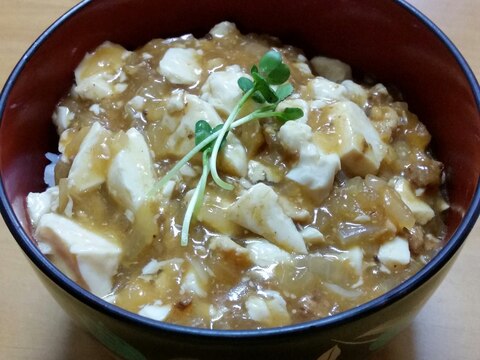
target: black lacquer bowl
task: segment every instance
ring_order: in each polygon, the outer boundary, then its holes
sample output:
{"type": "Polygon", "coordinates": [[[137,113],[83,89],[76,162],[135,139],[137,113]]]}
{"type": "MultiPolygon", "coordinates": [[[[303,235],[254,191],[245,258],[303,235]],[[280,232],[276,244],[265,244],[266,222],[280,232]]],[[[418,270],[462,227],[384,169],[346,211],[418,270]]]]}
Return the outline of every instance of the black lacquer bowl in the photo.
{"type": "Polygon", "coordinates": [[[117,355],[126,359],[334,359],[360,359],[381,346],[408,325],[446,274],[477,218],[479,210],[480,136],[480,91],[477,81],[457,49],[434,24],[412,7],[401,1],[387,0],[245,0],[241,1],[207,0],[97,0],[82,2],[54,23],[30,48],[10,76],[0,97],[0,193],[2,214],[15,239],[28,257],[40,279],[58,302],[77,322],[117,355]],[[305,50],[308,55],[322,54],[343,60],[359,70],[374,75],[382,82],[395,84],[400,88],[411,108],[432,132],[434,152],[446,167],[450,208],[447,215],[448,236],[440,253],[416,275],[383,296],[346,312],[319,320],[274,329],[243,331],[218,331],[185,327],[154,321],[126,311],[105,302],[84,290],[60,272],[41,254],[32,238],[25,211],[25,197],[30,191],[43,191],[44,153],[55,149],[58,141],[51,119],[53,108],[73,83],[73,71],[86,52],[108,39],[133,49],[157,37],[170,37],[190,32],[202,37],[214,24],[224,20],[234,21],[243,32],[268,33],[305,50]]]}

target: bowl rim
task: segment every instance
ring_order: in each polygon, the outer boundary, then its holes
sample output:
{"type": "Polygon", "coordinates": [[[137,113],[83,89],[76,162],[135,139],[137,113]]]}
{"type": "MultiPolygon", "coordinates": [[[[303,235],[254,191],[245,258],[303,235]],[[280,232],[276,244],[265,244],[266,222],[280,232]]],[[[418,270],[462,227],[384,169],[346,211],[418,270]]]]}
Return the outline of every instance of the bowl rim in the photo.
{"type": "MultiPolygon", "coordinates": [[[[473,227],[480,213],[480,184],[477,178],[476,189],[469,206],[459,226],[445,245],[435,257],[419,271],[404,282],[386,293],[370,301],[340,313],[323,318],[281,327],[262,329],[236,330],[215,330],[179,325],[153,320],[125,310],[102,299],[82,288],[60,271],[44,256],[26,233],[7,198],[4,185],[3,178],[0,178],[0,210],[6,224],[16,241],[31,261],[41,272],[61,289],[89,307],[109,317],[141,327],[151,331],[159,331],[175,334],[180,334],[203,338],[210,337],[229,339],[255,339],[302,333],[313,330],[323,330],[336,326],[340,326],[366,317],[375,312],[379,311],[400,300],[424,284],[449,262],[462,245],[473,227]]],[[[0,126],[3,119],[7,100],[11,90],[24,67],[46,39],[79,11],[89,6],[94,0],[83,0],[61,16],[38,37],[21,58],[8,78],[0,95],[0,126]]],[[[461,68],[468,81],[479,112],[480,112],[480,88],[473,72],[459,51],[449,38],[428,18],[412,5],[403,0],[390,0],[413,15],[446,46],[461,68]]]]}

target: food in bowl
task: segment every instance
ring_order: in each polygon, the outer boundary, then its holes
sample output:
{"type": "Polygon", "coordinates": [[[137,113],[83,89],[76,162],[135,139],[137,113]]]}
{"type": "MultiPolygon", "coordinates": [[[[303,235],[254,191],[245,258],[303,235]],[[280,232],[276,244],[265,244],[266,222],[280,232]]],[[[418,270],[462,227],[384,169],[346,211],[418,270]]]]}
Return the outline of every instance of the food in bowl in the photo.
{"type": "Polygon", "coordinates": [[[134,52],[107,41],[85,57],[75,72],[75,84],[58,105],[52,117],[60,135],[59,155],[48,154],[52,164],[46,167],[45,180],[50,186],[44,193],[30,193],[27,198],[28,211],[40,250],[70,277],[91,292],[127,310],[157,320],[198,327],[221,329],[240,329],[276,327],[325,317],[355,307],[383,294],[417,272],[440,249],[445,229],[441,213],[449,207],[442,192],[442,165],[429,153],[430,134],[397,93],[370,81],[354,83],[350,67],[341,61],[318,56],[308,61],[301,51],[268,36],[242,35],[233,24],[226,22],[217,25],[201,40],[189,35],[165,40],[155,39],[134,52]]]}

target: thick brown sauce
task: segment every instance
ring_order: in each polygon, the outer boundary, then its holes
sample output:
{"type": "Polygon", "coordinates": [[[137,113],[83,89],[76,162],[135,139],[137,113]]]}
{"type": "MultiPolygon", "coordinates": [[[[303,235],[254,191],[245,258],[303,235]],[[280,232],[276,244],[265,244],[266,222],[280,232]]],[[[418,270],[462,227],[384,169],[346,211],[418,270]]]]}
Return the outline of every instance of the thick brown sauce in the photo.
{"type": "MultiPolygon", "coordinates": [[[[159,202],[153,241],[136,256],[127,256],[146,242],[142,223],[131,223],[125,213],[110,197],[104,185],[98,190],[78,194],[70,193],[64,179],[88,127],[96,121],[111,130],[113,135],[104,141],[109,150],[106,156],[100,148],[97,155],[105,157],[104,167],[121,148],[125,131],[134,126],[143,133],[154,155],[156,175],[160,178],[178,159],[169,155],[165,140],[170,134],[162,120],[167,112],[166,101],[175,89],[181,88],[196,96],[209,74],[235,64],[247,71],[272,46],[279,50],[292,71],[291,81],[300,97],[308,100],[310,96],[306,84],[314,76],[300,71],[296,66],[300,52],[292,47],[282,47],[278,42],[268,38],[234,32],[222,38],[209,37],[198,40],[190,36],[167,40],[153,40],[130,55],[123,65],[128,87],[122,92],[97,101],[83,99],[73,94],[67,95],[60,105],[68,107],[76,116],[63,138],[67,162],[57,165],[56,175],[60,185],[60,213],[66,207],[69,195],[73,200],[73,219],[99,233],[109,236],[125,248],[127,254],[114,281],[115,304],[133,312],[138,312],[142,306],[159,301],[174,306],[166,321],[184,325],[221,329],[246,329],[295,323],[327,316],[352,308],[381,295],[417,272],[439,249],[444,227],[437,210],[434,219],[425,226],[416,225],[417,242],[405,231],[397,232],[384,208],[384,193],[368,185],[368,181],[359,177],[349,178],[342,172],[338,173],[331,195],[316,209],[300,186],[282,177],[297,159],[284,153],[274,136],[280,125],[270,118],[234,131],[248,150],[248,158],[276,166],[282,180],[272,185],[276,192],[309,213],[305,220],[297,223],[300,227],[315,226],[325,235],[325,242],[308,247],[310,254],[293,256],[291,262],[266,267],[246,265],[209,249],[210,237],[220,233],[229,235],[242,246],[246,240],[258,237],[226,219],[223,211],[238,195],[241,185],[232,192],[222,190],[209,180],[205,202],[201,212],[204,222],[193,221],[188,247],[180,247],[180,232],[186,205],[185,194],[194,187],[198,179],[185,177],[175,188],[171,202],[159,202]],[[191,86],[171,85],[157,70],[159,62],[169,47],[182,47],[202,50],[200,82],[191,86]],[[270,290],[278,291],[286,301],[290,319],[276,319],[266,326],[250,319],[244,301],[252,294],[262,294],[270,290]],[[387,273],[376,257],[380,244],[396,236],[410,237],[411,263],[387,273]],[[363,249],[363,283],[355,284],[359,280],[349,267],[335,263],[325,272],[325,259],[335,258],[356,244],[363,249]],[[182,279],[190,269],[194,269],[207,296],[203,297],[181,291],[182,279]],[[183,259],[183,263],[173,263],[154,275],[141,275],[142,268],[153,259],[160,260],[183,259]],[[137,111],[128,104],[134,96],[142,96],[147,100],[142,111],[137,111]],[[346,244],[339,234],[357,226],[359,233],[346,244]],[[95,115],[89,108],[97,102],[103,111],[95,115]],[[342,287],[346,294],[342,296],[332,289],[331,284],[342,287]]],[[[393,98],[379,86],[370,88],[366,101],[357,98],[357,104],[364,109],[382,138],[389,146],[389,152],[377,176],[387,182],[393,175],[403,175],[417,188],[426,189],[422,198],[434,208],[440,200],[441,164],[432,159],[426,150],[431,137],[415,115],[409,112],[406,104],[393,98]],[[393,127],[389,125],[393,113],[401,120],[393,127]]],[[[329,119],[327,108],[310,112],[308,123],[317,134],[316,141],[336,147],[335,135],[329,119]]],[[[121,62],[122,48],[110,46],[96,53],[87,64],[83,77],[121,62]]],[[[193,167],[200,165],[198,156],[192,162],[193,167]]]]}

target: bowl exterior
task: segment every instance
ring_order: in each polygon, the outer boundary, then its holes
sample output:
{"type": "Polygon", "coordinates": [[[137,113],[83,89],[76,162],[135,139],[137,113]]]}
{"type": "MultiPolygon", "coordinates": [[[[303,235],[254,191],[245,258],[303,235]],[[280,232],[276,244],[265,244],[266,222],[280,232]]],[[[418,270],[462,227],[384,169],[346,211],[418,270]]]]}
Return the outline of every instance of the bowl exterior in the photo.
{"type": "Polygon", "coordinates": [[[97,0],[85,1],[63,17],[36,41],[17,66],[0,96],[0,206],[6,222],[18,243],[31,261],[41,280],[59,303],[75,320],[119,356],[128,359],[245,359],[332,359],[336,357],[358,359],[386,342],[409,323],[445,275],[478,215],[480,199],[478,184],[480,173],[480,92],[478,84],[460,54],[436,27],[401,1],[387,0],[295,0],[277,0],[273,9],[271,1],[175,0],[97,0]],[[243,32],[268,33],[305,50],[307,57],[320,54],[341,59],[363,73],[374,74],[380,81],[397,85],[414,111],[427,126],[433,135],[433,149],[440,160],[445,163],[451,208],[447,215],[448,241],[438,256],[417,274],[395,289],[381,297],[344,313],[316,321],[273,330],[225,332],[186,328],[157,322],[126,312],[95,297],[76,285],[51,264],[35,246],[25,209],[25,197],[29,192],[44,190],[42,177],[46,152],[55,151],[58,139],[51,121],[51,115],[57,102],[69,89],[73,80],[73,71],[85,54],[106,40],[120,43],[129,48],[135,48],[155,37],[169,37],[190,32],[202,37],[214,24],[224,20],[235,21],[243,32]]]}

